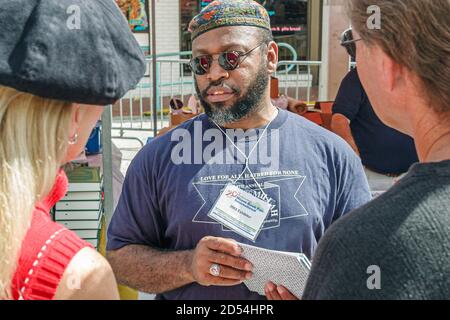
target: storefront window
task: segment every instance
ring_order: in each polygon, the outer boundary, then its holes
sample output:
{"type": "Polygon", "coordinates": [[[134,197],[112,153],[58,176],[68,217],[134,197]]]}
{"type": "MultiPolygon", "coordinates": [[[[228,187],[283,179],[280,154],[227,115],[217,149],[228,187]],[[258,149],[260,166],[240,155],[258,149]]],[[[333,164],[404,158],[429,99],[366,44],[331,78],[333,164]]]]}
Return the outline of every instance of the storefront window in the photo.
{"type": "MultiPolygon", "coordinates": [[[[297,60],[308,60],[308,0],[258,0],[267,10],[270,16],[273,34],[276,42],[282,42],[290,44],[297,52],[297,60]]],[[[181,50],[186,51],[191,51],[190,35],[188,31],[188,26],[190,21],[201,9],[209,4],[213,0],[180,0],[181,12],[181,50]]],[[[280,60],[292,60],[292,53],[286,49],[280,49],[280,60]]]]}
{"type": "MultiPolygon", "coordinates": [[[[286,43],[292,46],[296,51],[298,56],[297,60],[307,60],[308,52],[308,0],[267,0],[258,2],[262,3],[269,13],[271,20],[272,31],[276,42],[279,43],[286,43]]],[[[282,49],[280,53],[279,61],[292,59],[292,55],[288,50],[282,49]]]]}
{"type": "Polygon", "coordinates": [[[188,30],[189,24],[193,17],[199,13],[201,9],[201,4],[205,1],[195,0],[180,0],[180,14],[181,30],[180,34],[181,38],[181,43],[180,45],[181,51],[191,51],[192,49],[190,37],[190,34],[188,30]]]}

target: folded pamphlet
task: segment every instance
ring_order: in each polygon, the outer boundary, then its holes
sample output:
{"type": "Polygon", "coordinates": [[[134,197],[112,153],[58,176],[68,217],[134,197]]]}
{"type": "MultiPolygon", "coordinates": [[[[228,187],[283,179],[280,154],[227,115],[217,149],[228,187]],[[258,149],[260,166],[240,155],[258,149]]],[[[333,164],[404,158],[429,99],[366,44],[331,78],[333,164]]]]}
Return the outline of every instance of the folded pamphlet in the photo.
{"type": "Polygon", "coordinates": [[[311,266],[311,263],[305,255],[301,253],[296,253],[270,250],[266,249],[239,243],[243,250],[243,254],[241,256],[249,261],[253,264],[253,278],[244,282],[250,291],[258,292],[261,295],[265,295],[264,287],[267,283],[271,282],[277,285],[282,285],[298,298],[302,297],[303,293],[311,266]]]}

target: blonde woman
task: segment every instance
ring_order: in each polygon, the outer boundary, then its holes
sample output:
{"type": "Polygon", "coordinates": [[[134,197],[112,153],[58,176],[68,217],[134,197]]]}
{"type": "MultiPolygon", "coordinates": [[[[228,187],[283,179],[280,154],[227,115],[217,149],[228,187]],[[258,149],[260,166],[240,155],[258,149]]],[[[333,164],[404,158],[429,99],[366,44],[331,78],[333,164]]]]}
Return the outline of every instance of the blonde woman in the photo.
{"type": "Polygon", "coordinates": [[[100,0],[88,3],[80,2],[77,8],[73,9],[74,1],[68,0],[41,1],[29,0],[0,0],[0,84],[0,299],[117,299],[118,295],[115,278],[107,261],[86,242],[78,238],[74,233],[51,221],[49,210],[66,194],[68,183],[67,178],[61,167],[81,153],[95,124],[100,117],[105,105],[112,103],[122,96],[138,82],[145,70],[142,53],[115,3],[109,0],[100,0]],[[81,14],[83,24],[77,30],[75,17],[67,14],[78,10],[81,14]]]}

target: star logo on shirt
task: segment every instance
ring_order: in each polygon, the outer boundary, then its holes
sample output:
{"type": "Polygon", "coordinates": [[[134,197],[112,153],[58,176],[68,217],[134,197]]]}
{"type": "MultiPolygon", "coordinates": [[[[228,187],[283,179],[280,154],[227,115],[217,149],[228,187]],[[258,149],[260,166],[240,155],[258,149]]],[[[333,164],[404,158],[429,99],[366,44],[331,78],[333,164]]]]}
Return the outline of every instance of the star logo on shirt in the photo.
{"type": "MultiPolygon", "coordinates": [[[[268,197],[271,208],[263,226],[262,230],[280,227],[281,221],[309,215],[307,211],[300,200],[302,186],[306,179],[306,176],[298,175],[276,175],[278,176],[257,177],[256,180],[264,193],[268,197]],[[289,202],[289,208],[284,207],[289,202]],[[294,189],[292,185],[296,186],[294,189]]],[[[209,217],[208,214],[214,206],[216,201],[218,200],[224,188],[231,181],[225,180],[215,180],[217,181],[194,182],[193,185],[203,203],[191,221],[195,223],[201,223],[220,224],[209,217]]],[[[255,180],[252,176],[244,175],[245,177],[237,181],[237,184],[249,186],[255,196],[260,197],[261,191],[256,185],[255,180]]],[[[224,232],[230,229],[223,227],[224,232]]]]}

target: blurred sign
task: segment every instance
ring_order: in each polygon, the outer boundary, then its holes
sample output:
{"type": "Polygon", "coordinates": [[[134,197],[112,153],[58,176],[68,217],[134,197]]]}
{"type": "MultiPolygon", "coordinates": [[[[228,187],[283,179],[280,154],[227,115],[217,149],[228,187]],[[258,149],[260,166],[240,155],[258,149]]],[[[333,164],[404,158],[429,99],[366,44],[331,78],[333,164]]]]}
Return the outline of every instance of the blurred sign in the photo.
{"type": "Polygon", "coordinates": [[[149,19],[148,8],[149,10],[148,0],[115,0],[128,22],[130,27],[133,32],[149,32],[149,19]]]}

